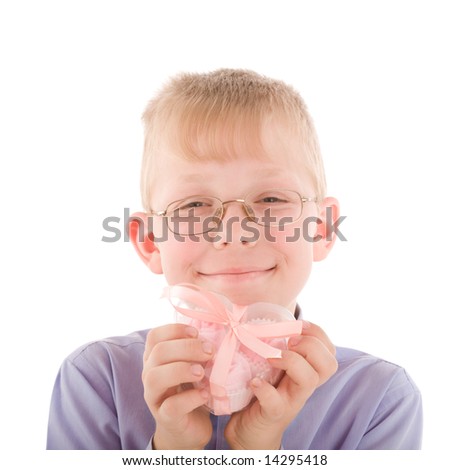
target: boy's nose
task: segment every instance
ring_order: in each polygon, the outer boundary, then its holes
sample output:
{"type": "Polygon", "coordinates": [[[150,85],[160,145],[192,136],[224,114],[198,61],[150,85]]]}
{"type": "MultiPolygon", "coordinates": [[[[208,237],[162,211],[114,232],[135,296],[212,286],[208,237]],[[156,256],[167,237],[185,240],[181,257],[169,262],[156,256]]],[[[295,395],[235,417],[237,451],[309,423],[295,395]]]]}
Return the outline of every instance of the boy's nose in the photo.
{"type": "Polygon", "coordinates": [[[245,201],[242,199],[236,199],[232,200],[226,201],[222,203],[223,209],[223,217],[225,217],[228,211],[229,212],[234,212],[242,214],[240,215],[244,214],[244,216],[248,216],[246,209],[245,201]]]}
{"type": "Polygon", "coordinates": [[[259,230],[257,225],[251,219],[246,211],[244,204],[244,200],[238,199],[237,200],[225,201],[223,204],[223,214],[220,226],[214,232],[215,239],[214,244],[218,249],[226,245],[238,243],[253,246],[259,237],[259,230]]]}

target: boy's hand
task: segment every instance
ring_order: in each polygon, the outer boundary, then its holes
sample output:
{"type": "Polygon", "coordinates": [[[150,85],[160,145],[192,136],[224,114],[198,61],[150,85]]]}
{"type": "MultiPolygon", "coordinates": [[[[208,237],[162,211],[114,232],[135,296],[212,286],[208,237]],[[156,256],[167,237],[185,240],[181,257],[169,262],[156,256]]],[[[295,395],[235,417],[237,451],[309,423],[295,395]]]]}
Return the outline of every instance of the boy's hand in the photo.
{"type": "Polygon", "coordinates": [[[289,349],[282,352],[282,358],[269,359],[272,366],[285,370],[285,374],[276,389],[270,384],[254,378],[251,384],[257,400],[243,411],[233,414],[225,430],[225,436],[232,449],[279,449],[284,431],[299,412],[317,387],[327,381],[337,371],[337,362],[335,358],[335,348],[327,336],[318,326],[306,322],[301,335],[290,339],[289,344],[289,349]]]}
{"type": "Polygon", "coordinates": [[[144,388],[144,398],[156,422],[156,430],[153,440],[154,449],[202,449],[210,440],[212,432],[209,411],[199,408],[209,400],[207,392],[195,389],[183,390],[180,384],[200,381],[204,375],[204,370],[201,364],[210,359],[213,354],[213,346],[199,339],[197,329],[181,324],[172,324],[156,328],[150,331],[147,338],[143,361],[142,379],[144,388]]]}

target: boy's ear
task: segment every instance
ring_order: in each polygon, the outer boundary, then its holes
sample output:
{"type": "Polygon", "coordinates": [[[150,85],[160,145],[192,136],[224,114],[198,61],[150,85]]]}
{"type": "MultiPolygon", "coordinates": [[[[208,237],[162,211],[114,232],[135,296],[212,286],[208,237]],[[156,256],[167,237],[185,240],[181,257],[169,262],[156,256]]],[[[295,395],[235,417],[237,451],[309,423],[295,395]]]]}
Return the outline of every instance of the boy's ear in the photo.
{"type": "Polygon", "coordinates": [[[160,253],[154,241],[154,237],[152,232],[149,232],[148,215],[142,212],[135,212],[130,217],[128,223],[128,231],[129,237],[138,255],[141,259],[150,269],[154,274],[163,274],[160,253]]]}
{"type": "Polygon", "coordinates": [[[335,224],[338,220],[340,215],[340,209],[338,200],[332,197],[325,197],[320,206],[319,220],[317,224],[315,239],[316,239],[313,244],[313,257],[314,261],[320,261],[326,258],[334,245],[336,238],[336,234],[334,230],[335,224]]]}

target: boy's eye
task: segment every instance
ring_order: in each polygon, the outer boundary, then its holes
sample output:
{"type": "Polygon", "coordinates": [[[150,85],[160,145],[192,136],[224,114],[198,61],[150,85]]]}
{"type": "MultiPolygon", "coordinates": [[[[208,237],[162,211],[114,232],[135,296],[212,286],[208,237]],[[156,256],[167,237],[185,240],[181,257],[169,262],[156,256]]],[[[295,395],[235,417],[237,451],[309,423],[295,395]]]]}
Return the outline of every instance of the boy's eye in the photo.
{"type": "Polygon", "coordinates": [[[202,201],[190,201],[185,203],[179,207],[180,210],[184,210],[188,209],[193,208],[203,207],[209,205],[202,201]]]}
{"type": "Polygon", "coordinates": [[[270,193],[266,194],[262,194],[254,198],[254,203],[257,204],[279,204],[286,203],[290,202],[288,196],[280,193],[281,194],[275,193],[270,193]]]}
{"type": "Polygon", "coordinates": [[[199,215],[208,213],[214,210],[214,203],[211,199],[207,198],[198,198],[193,199],[188,199],[180,201],[170,210],[179,214],[186,214],[186,215],[195,213],[199,215]]]}
{"type": "Polygon", "coordinates": [[[278,198],[280,197],[272,196],[266,196],[259,201],[257,202],[270,203],[285,202],[285,200],[278,198]]]}

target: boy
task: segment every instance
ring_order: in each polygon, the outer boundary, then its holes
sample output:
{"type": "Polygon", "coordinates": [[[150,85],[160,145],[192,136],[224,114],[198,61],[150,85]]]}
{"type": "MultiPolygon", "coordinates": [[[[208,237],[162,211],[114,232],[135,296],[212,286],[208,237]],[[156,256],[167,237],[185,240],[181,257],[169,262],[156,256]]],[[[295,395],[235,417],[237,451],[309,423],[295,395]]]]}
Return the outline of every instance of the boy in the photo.
{"type": "MultiPolygon", "coordinates": [[[[206,74],[186,74],[173,78],[148,106],[144,114],[145,138],[141,185],[145,213],[137,213],[129,226],[130,237],[138,254],[154,274],[164,274],[169,285],[189,283],[223,295],[238,306],[264,302],[281,305],[299,317],[296,299],[308,279],[313,262],[325,259],[336,239],[332,229],[339,217],[339,205],[335,198],[326,197],[325,178],[318,144],[312,121],[300,96],[285,84],[248,71],[226,69],[206,74]]],[[[184,389],[181,384],[199,382],[205,374],[204,364],[215,354],[214,346],[202,338],[194,327],[173,323],[155,329],[93,343],[74,352],[63,364],[55,385],[49,420],[48,448],[77,449],[408,449],[420,448],[422,417],[420,393],[402,368],[360,352],[334,347],[320,327],[306,322],[301,335],[291,338],[281,358],[269,359],[271,365],[285,372],[277,387],[255,378],[249,384],[256,398],[248,407],[229,416],[211,416],[203,405],[208,401],[208,392],[197,388],[184,389]]]]}

